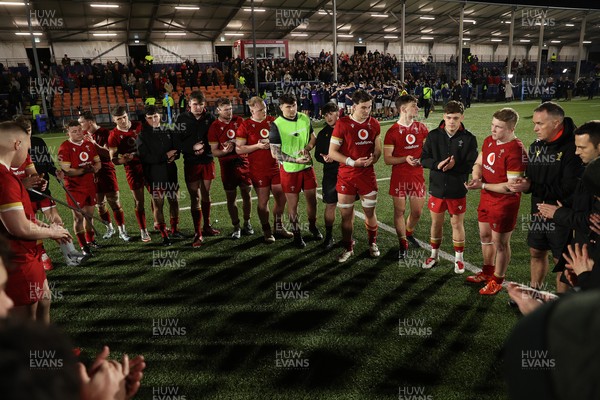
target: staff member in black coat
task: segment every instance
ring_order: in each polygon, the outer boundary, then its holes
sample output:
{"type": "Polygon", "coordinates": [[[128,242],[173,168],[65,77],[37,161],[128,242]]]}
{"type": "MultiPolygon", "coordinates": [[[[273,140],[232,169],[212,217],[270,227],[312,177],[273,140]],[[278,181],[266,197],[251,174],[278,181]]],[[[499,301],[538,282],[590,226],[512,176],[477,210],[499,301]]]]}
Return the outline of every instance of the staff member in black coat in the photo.
{"type": "MultiPolygon", "coordinates": [[[[565,207],[572,207],[573,198],[578,180],[584,170],[581,159],[576,155],[574,133],[575,126],[571,118],[565,116],[564,111],[561,106],[553,102],[545,102],[535,109],[533,115],[534,130],[538,138],[530,146],[528,154],[528,165],[526,173],[526,177],[508,185],[509,189],[514,192],[520,192],[531,193],[531,216],[528,226],[528,233],[527,242],[530,248],[531,286],[535,288],[541,288],[549,268],[547,253],[550,249],[556,265],[569,239],[570,228],[546,221],[539,213],[538,204],[544,203],[556,205],[560,202],[565,207]]],[[[561,282],[559,273],[557,279],[557,292],[565,292],[568,286],[561,282]]]]}
{"type": "Polygon", "coordinates": [[[161,118],[155,106],[146,106],[145,111],[146,123],[136,140],[137,149],[143,168],[145,180],[150,184],[152,197],[154,218],[157,223],[155,227],[159,230],[163,239],[163,246],[171,245],[166,226],[163,210],[164,198],[168,198],[171,214],[171,220],[178,219],[178,192],[179,188],[175,161],[179,156],[178,152],[174,147],[171,131],[168,126],[161,125],[161,118]]]}

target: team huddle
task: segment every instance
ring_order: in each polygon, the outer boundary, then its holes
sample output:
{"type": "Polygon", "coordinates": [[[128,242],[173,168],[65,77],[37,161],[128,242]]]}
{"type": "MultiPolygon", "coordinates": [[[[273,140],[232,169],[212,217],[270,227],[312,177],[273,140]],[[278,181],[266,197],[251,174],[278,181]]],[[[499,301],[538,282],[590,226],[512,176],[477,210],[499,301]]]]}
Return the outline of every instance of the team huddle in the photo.
{"type": "MultiPolygon", "coordinates": [[[[251,117],[245,120],[234,116],[230,99],[222,98],[217,101],[216,118],[205,109],[205,97],[199,90],[190,94],[188,111],[180,115],[174,124],[163,124],[158,108],[147,106],[144,123],[129,120],[125,107],[118,107],[112,111],[113,130],[99,127],[93,114],[86,112],[66,127],[68,138],[58,149],[59,170],[55,168],[44,141],[30,136],[31,130],[23,121],[1,123],[2,155],[0,206],[3,233],[10,239],[15,267],[9,274],[6,290],[22,314],[49,322],[48,285],[44,271],[53,268],[43,248],[43,238],[58,240],[67,265],[80,265],[99,247],[93,222],[96,206],[105,229],[105,240],[117,233],[120,239],[129,242],[115,169],[122,165],[132,194],[141,241],[152,241],[146,223],[144,192],[150,193],[154,228],[161,234],[163,246],[170,246],[173,238],[185,238],[179,230],[179,184],[176,160],[183,156],[185,182],[190,195],[194,235],[190,246],[200,248],[206,236],[221,235],[210,223],[211,198],[210,191],[215,175],[214,157],[218,158],[234,239],[255,233],[250,221],[252,208],[251,187],[257,192],[257,211],[266,245],[287,238],[298,248],[305,247],[298,210],[300,191],[304,192],[309,232],[316,241],[324,239],[317,225],[317,182],[311,154],[323,165],[322,196],[325,207],[325,249],[334,247],[333,227],[337,207],[341,216],[341,248],[337,261],[344,262],[354,255],[354,204],[359,199],[364,213],[370,257],[379,257],[376,210],[378,187],[374,165],[382,156],[386,165],[392,165],[389,193],[394,203],[394,223],[399,243],[398,259],[406,259],[409,247],[421,247],[413,235],[426,201],[431,215],[430,256],[421,262],[424,270],[437,266],[446,210],[450,216],[454,252],[454,272],[464,274],[466,193],[470,190],[481,190],[478,217],[484,265],[482,272],[467,278],[468,282],[485,284],[479,293],[490,296],[499,292],[510,260],[510,237],[516,225],[522,191],[533,193],[536,203],[558,204],[569,201],[565,184],[559,197],[552,192],[553,179],[568,180],[581,174],[583,166],[576,154],[572,123],[556,103],[544,103],[534,110],[534,121],[540,143],[567,143],[553,159],[553,167],[539,162],[540,150],[530,149],[529,154],[514,133],[519,117],[515,110],[505,107],[492,115],[491,134],[485,139],[480,153],[475,136],[463,125],[464,106],[454,100],[445,104],[442,123],[431,131],[416,120],[419,110],[415,96],[403,95],[394,102],[401,115],[381,139],[380,123],[371,116],[373,97],[363,89],[354,91],[349,115],[341,117],[337,105],[327,102],[321,110],[326,126],[316,135],[309,118],[299,111],[295,96],[286,93],[279,98],[281,117],[267,116],[265,102],[257,96],[248,101],[251,117]],[[77,250],[57,211],[55,201],[48,189],[49,174],[56,177],[67,193],[65,205],[73,210],[73,230],[82,252],[77,250]],[[238,187],[242,198],[242,221],[236,204],[238,187]],[[169,228],[163,211],[166,198],[169,208],[169,228]],[[544,168],[556,168],[556,174],[539,175],[544,168]],[[269,205],[271,193],[274,199],[272,225],[269,205]],[[424,168],[430,169],[429,184],[425,185],[424,168]],[[284,223],[283,213],[287,204],[289,223],[284,223]],[[36,218],[36,211],[42,211],[45,221],[36,218]],[[113,225],[108,207],[112,212],[118,230],[113,225]]],[[[528,243],[532,251],[532,284],[542,282],[549,267],[538,259],[551,250],[556,260],[569,239],[552,231],[530,232],[528,243]]],[[[587,124],[580,134],[597,137],[597,127],[587,124]]]]}

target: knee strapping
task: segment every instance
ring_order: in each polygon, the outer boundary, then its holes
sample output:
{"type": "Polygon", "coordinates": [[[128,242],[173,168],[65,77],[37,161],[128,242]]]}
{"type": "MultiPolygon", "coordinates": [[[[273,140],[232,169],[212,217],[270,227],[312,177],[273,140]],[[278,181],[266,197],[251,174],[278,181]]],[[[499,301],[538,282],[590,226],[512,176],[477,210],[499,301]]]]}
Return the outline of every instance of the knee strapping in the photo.
{"type": "Polygon", "coordinates": [[[377,200],[378,199],[371,199],[363,198],[361,201],[362,206],[365,208],[373,208],[376,206],[377,200]]]}

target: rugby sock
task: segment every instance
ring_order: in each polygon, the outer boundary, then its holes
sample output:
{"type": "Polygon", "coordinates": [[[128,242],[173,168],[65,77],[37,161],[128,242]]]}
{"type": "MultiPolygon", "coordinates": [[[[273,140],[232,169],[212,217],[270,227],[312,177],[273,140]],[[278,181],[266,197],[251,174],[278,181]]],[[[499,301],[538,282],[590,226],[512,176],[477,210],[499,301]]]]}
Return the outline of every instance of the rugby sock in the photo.
{"type": "Polygon", "coordinates": [[[170,220],[171,232],[173,233],[177,231],[178,226],[179,222],[179,218],[177,217],[171,217],[170,220]]]}
{"type": "Polygon", "coordinates": [[[192,208],[191,210],[193,223],[194,227],[194,230],[196,234],[201,235],[201,229],[200,229],[202,217],[202,213],[201,209],[197,209],[192,208]]]}
{"type": "Polygon", "coordinates": [[[267,236],[272,234],[270,224],[268,223],[261,225],[264,235],[267,236]]]}
{"type": "Polygon", "coordinates": [[[431,257],[429,258],[433,258],[437,259],[438,258],[439,248],[441,244],[441,238],[430,238],[430,244],[432,248],[431,251],[431,257]]]}
{"type": "Polygon", "coordinates": [[[465,243],[464,240],[460,241],[453,240],[453,245],[455,252],[455,260],[458,261],[464,262],[463,257],[464,247],[465,243]]]}
{"type": "Polygon", "coordinates": [[[290,214],[290,217],[289,217],[292,228],[292,230],[295,236],[296,236],[297,232],[299,235],[300,230],[299,223],[299,217],[297,214],[294,219],[290,214]]]}
{"type": "Polygon", "coordinates": [[[411,229],[407,227],[406,228],[406,237],[412,236],[413,234],[413,229],[411,229]]]}
{"type": "Polygon", "coordinates": [[[407,250],[408,248],[408,242],[406,238],[407,237],[401,237],[400,240],[400,248],[404,250],[407,250]]]}
{"type": "Polygon", "coordinates": [[[166,224],[164,223],[160,223],[156,225],[158,226],[157,227],[160,232],[162,238],[164,238],[168,237],[168,234],[166,228],[166,224]]]}
{"type": "Polygon", "coordinates": [[[66,261],[67,260],[69,255],[71,252],[69,248],[69,245],[65,243],[59,243],[59,246],[64,257],[66,261]]]}
{"type": "Polygon", "coordinates": [[[101,220],[106,222],[107,223],[111,223],[111,220],[110,213],[106,210],[103,211],[105,212],[99,213],[101,220]]]}
{"type": "Polygon", "coordinates": [[[332,236],[332,234],[333,226],[325,226],[326,232],[326,238],[331,238],[332,236]]]}
{"type": "Polygon", "coordinates": [[[135,212],[136,218],[139,226],[141,230],[145,230],[146,229],[146,225],[145,210],[137,210],[136,208],[135,212]]]}
{"type": "Polygon", "coordinates": [[[87,245],[86,236],[85,232],[79,232],[75,234],[78,240],[80,247],[83,247],[87,245]]]}
{"type": "Polygon", "coordinates": [[[283,229],[282,220],[282,215],[274,215],[274,229],[277,233],[277,231],[281,231],[283,229]]]}
{"type": "Polygon", "coordinates": [[[66,246],[70,254],[71,253],[76,252],[76,253],[80,252],[74,247],[73,241],[70,241],[66,243],[66,246]]]}
{"type": "Polygon", "coordinates": [[[211,201],[202,201],[201,204],[201,210],[202,214],[204,217],[204,226],[206,227],[210,226],[210,215],[211,201]]]}
{"type": "Polygon", "coordinates": [[[342,242],[342,243],[344,247],[347,251],[353,251],[354,244],[354,240],[350,240],[349,242],[342,242]]]}
{"type": "Polygon", "coordinates": [[[378,225],[372,226],[368,225],[365,221],[366,230],[367,228],[368,237],[368,241],[369,245],[376,243],[377,237],[378,225]]]}
{"type": "Polygon", "coordinates": [[[309,223],[309,228],[312,229],[316,229],[316,218],[310,218],[308,219],[309,223]]]}
{"type": "Polygon", "coordinates": [[[116,210],[113,210],[113,214],[114,218],[117,223],[118,226],[121,226],[125,224],[124,212],[122,208],[120,208],[116,210]]]}
{"type": "Polygon", "coordinates": [[[497,282],[495,283],[502,284],[504,280],[504,277],[498,277],[494,272],[493,277],[493,279],[497,282]]]}
{"type": "Polygon", "coordinates": [[[91,231],[86,231],[85,234],[86,241],[87,243],[94,242],[95,238],[95,234],[93,230],[91,231]]]}
{"type": "Polygon", "coordinates": [[[482,273],[486,275],[490,276],[494,274],[495,266],[493,265],[483,265],[482,269],[482,273]]]}

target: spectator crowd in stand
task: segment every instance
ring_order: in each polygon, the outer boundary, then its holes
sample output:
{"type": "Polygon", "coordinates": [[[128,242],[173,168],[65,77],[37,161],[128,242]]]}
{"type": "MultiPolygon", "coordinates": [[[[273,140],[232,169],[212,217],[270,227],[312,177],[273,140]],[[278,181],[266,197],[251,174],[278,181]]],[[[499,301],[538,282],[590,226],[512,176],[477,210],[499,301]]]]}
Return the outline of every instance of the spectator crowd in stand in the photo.
{"type": "MultiPolygon", "coordinates": [[[[404,81],[400,80],[402,64],[396,55],[369,50],[366,54],[350,54],[342,52],[338,55],[337,82],[334,77],[333,54],[322,50],[318,56],[310,56],[305,52],[298,51],[289,59],[258,59],[257,66],[260,93],[273,113],[277,110],[274,100],[284,91],[294,92],[300,100],[299,107],[315,119],[320,118],[320,106],[333,99],[338,105],[347,104],[355,88],[364,88],[375,97],[374,112],[377,117],[394,118],[399,115],[392,101],[404,92],[416,95],[422,108],[453,100],[460,101],[468,109],[473,98],[482,101],[504,101],[519,97],[521,92],[514,85],[535,74],[535,63],[514,58],[510,65],[514,79],[507,78],[508,58],[502,63],[480,63],[476,55],[468,54],[464,59],[462,80],[456,80],[456,63],[453,56],[448,63],[437,63],[426,57],[405,63],[404,81]]],[[[130,98],[164,98],[165,94],[184,94],[186,88],[217,86],[237,86],[242,105],[255,94],[253,59],[227,58],[221,63],[200,63],[195,60],[186,60],[180,64],[159,64],[145,59],[138,61],[131,59],[127,65],[118,61],[92,64],[90,60],[73,61],[66,53],[59,64],[52,58],[49,64],[41,64],[41,83],[37,78],[37,71],[22,68],[13,72],[1,66],[0,93],[7,93],[0,104],[0,114],[11,116],[26,113],[30,105],[38,104],[40,96],[44,95],[50,108],[55,95],[93,87],[113,87],[127,92],[130,98]]],[[[597,93],[600,80],[600,67],[589,64],[577,83],[558,70],[556,62],[549,62],[544,70],[544,78],[532,95],[536,97],[550,95],[548,99],[570,99],[574,96],[586,95],[591,99],[597,93]]],[[[244,105],[244,114],[249,115],[249,108],[244,105]]],[[[185,110],[184,101],[176,107],[185,110]]]]}

